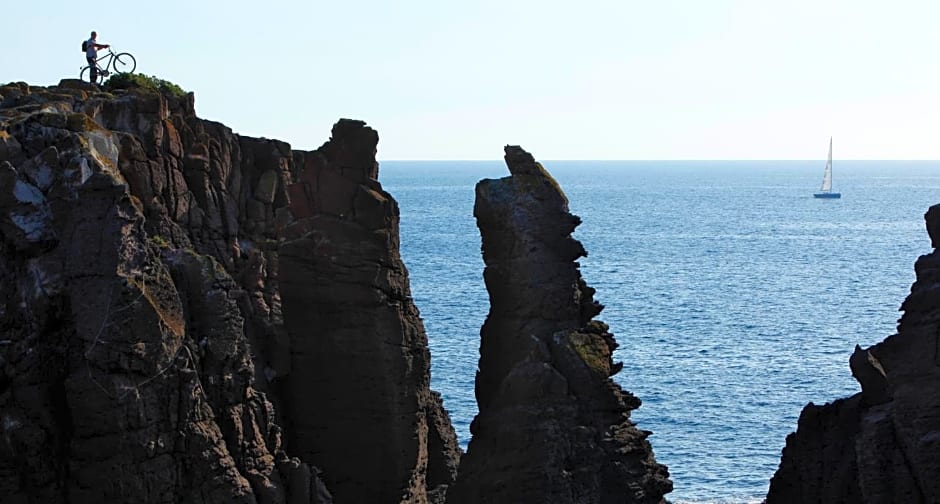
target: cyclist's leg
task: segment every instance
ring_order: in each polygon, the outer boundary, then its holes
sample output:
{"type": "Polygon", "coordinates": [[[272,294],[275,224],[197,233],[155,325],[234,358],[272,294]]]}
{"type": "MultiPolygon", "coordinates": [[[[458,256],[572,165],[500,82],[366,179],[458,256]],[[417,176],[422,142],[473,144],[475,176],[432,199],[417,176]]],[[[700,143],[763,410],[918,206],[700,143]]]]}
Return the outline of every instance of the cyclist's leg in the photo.
{"type": "Polygon", "coordinates": [[[97,63],[95,57],[86,57],[90,68],[90,82],[97,83],[98,69],[97,63]]]}
{"type": "Polygon", "coordinates": [[[97,61],[101,62],[107,59],[107,63],[103,66],[99,64],[98,67],[98,74],[101,79],[102,83],[109,74],[109,69],[114,56],[110,52],[98,59],[97,61]]]}

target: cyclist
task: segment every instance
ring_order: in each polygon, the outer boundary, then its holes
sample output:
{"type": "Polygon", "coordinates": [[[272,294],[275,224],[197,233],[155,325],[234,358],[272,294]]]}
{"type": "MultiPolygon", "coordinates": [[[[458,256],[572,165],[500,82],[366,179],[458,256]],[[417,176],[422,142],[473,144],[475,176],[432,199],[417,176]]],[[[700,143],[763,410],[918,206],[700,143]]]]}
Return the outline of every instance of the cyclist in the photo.
{"type": "Polygon", "coordinates": [[[98,67],[96,62],[98,49],[109,48],[109,44],[98,44],[96,40],[97,38],[97,33],[93,30],[89,39],[85,42],[86,50],[86,58],[90,68],[90,81],[93,83],[97,83],[98,67]]]}

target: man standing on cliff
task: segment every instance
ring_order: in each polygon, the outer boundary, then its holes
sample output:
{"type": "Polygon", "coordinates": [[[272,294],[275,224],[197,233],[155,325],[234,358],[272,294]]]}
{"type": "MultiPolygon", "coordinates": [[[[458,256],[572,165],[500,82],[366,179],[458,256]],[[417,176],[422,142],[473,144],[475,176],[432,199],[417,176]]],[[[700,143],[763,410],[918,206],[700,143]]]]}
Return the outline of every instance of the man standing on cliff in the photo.
{"type": "Polygon", "coordinates": [[[93,30],[89,39],[85,43],[86,59],[90,67],[90,81],[93,83],[97,83],[98,71],[98,67],[96,62],[97,58],[97,50],[100,48],[108,48],[109,44],[100,44],[96,43],[97,33],[93,30]]]}

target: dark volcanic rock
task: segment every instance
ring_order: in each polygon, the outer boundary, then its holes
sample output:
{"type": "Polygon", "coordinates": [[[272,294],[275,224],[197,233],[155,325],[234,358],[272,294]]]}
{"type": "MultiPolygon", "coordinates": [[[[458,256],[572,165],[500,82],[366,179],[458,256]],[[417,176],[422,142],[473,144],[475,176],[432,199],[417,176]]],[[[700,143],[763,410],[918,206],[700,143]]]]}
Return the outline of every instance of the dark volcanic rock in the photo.
{"type": "Polygon", "coordinates": [[[609,379],[622,368],[611,360],[617,344],[604,323],[592,319],[603,307],[593,300],[594,291],[582,281],[576,260],[586,254],[581,244],[570,236],[581,220],[568,212],[568,201],[553,178],[522,148],[507,145],[505,158],[512,176],[498,180],[483,180],[477,185],[475,211],[483,242],[484,277],[491,301],[491,309],[481,332],[481,354],[475,390],[480,412],[471,425],[472,437],[456,482],[448,494],[448,503],[659,503],[672,488],[666,467],[655,462],[647,431],[639,430],[629,419],[630,411],[639,407],[641,401],[609,379]]]}
{"type": "MultiPolygon", "coordinates": [[[[397,208],[377,184],[375,133],[354,120],[337,123],[333,140],[314,153],[293,151],[283,142],[238,136],[222,125],[195,117],[192,94],[183,98],[140,89],[105,93],[74,80],[39,89],[20,83],[0,87],[0,351],[0,503],[182,502],[203,503],[331,503],[324,479],[337,484],[342,503],[346,485],[383,483],[387,502],[422,502],[439,497],[455,475],[457,443],[439,398],[428,389],[428,358],[424,332],[408,294],[407,274],[398,257],[397,208]],[[363,385],[379,382],[386,379],[387,403],[370,410],[369,422],[386,428],[387,439],[370,444],[347,439],[355,449],[339,453],[332,438],[321,445],[298,425],[325,425],[313,417],[348,406],[359,396],[363,385]],[[313,239],[346,255],[289,285],[285,302],[295,311],[320,314],[315,321],[284,323],[279,256],[315,254],[325,249],[302,248],[313,239]],[[318,362],[331,363],[332,381],[320,380],[307,359],[314,347],[318,362]],[[355,317],[339,308],[347,303],[373,307],[355,317]],[[349,344],[330,355],[338,327],[349,344]],[[374,474],[375,459],[401,471],[374,474]],[[316,460],[329,475],[312,466],[313,453],[331,453],[316,460]],[[368,360],[341,369],[353,356],[368,360]],[[349,347],[370,349],[351,356],[349,347]]],[[[335,437],[365,435],[343,429],[335,437]]]]}
{"type": "Polygon", "coordinates": [[[801,414],[797,431],[788,436],[779,469],[772,479],[767,499],[767,503],[816,502],[854,502],[877,503],[886,502],[929,503],[940,502],[940,397],[940,256],[936,248],[940,240],[940,206],[934,206],[926,213],[927,229],[935,251],[919,258],[915,265],[917,279],[901,308],[904,313],[898,324],[898,333],[867,349],[857,348],[849,361],[852,371],[863,391],[851,397],[821,406],[809,404],[801,414]]]}
{"type": "Polygon", "coordinates": [[[324,468],[328,484],[339,502],[426,502],[426,492],[454,481],[459,452],[454,431],[442,407],[440,397],[429,390],[429,353],[424,326],[412,301],[406,268],[399,255],[398,207],[394,199],[377,183],[377,165],[374,157],[377,133],[359,121],[341,121],[334,127],[332,139],[316,152],[303,156],[304,171],[290,193],[310,213],[287,226],[280,255],[281,287],[287,328],[291,338],[290,372],[286,379],[287,395],[304,399],[285,404],[294,452],[324,468]]]}

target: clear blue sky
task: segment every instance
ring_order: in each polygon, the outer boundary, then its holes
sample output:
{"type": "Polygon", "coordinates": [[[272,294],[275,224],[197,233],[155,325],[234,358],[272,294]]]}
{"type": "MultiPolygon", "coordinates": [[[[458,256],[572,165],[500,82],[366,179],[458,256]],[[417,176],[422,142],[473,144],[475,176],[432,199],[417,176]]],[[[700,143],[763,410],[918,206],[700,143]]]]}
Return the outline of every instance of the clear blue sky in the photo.
{"type": "Polygon", "coordinates": [[[309,0],[112,2],[4,1],[0,9],[4,42],[0,57],[0,82],[21,81],[45,86],[77,75],[84,60],[79,44],[94,28],[101,42],[136,55],[139,72],[166,78],[195,93],[198,116],[224,123],[240,134],[282,139],[301,149],[314,149],[327,139],[331,125],[340,117],[361,118],[380,131],[379,159],[500,159],[504,144],[520,144],[540,159],[824,159],[831,135],[836,159],[940,159],[940,2],[933,0],[640,0],[313,1],[309,0]]]}

